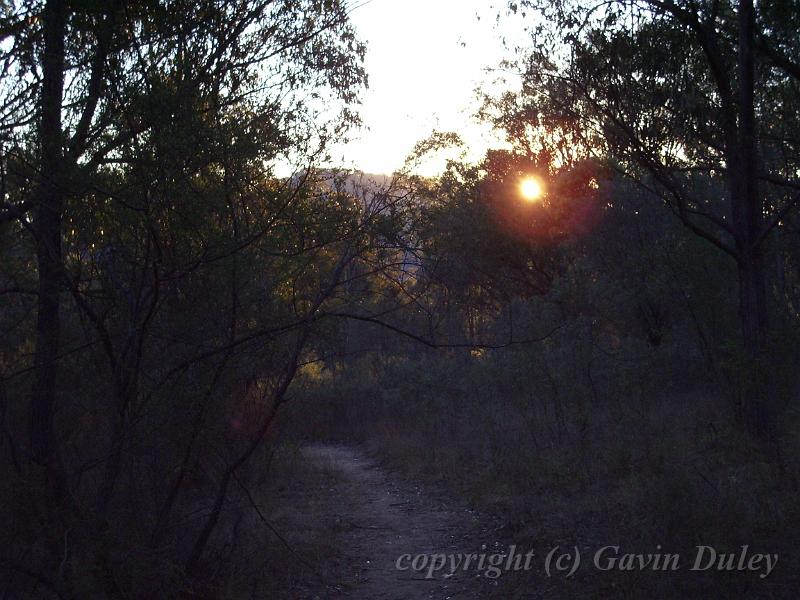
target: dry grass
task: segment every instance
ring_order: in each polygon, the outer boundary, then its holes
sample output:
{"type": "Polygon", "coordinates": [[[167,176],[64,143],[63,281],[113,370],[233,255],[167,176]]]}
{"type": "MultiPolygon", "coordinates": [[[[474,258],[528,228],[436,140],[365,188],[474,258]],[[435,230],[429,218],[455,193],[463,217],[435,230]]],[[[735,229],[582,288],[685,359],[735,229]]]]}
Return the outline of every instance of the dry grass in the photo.
{"type": "Polygon", "coordinates": [[[732,413],[723,398],[708,392],[687,392],[654,382],[619,381],[597,401],[578,385],[565,385],[558,398],[547,386],[502,379],[496,365],[482,364],[459,371],[459,378],[445,373],[454,366],[452,359],[391,366],[383,371],[362,367],[357,376],[320,382],[289,420],[292,428],[311,438],[362,440],[390,466],[414,478],[441,485],[478,507],[502,517],[506,542],[537,548],[542,553],[560,543],[591,549],[614,543],[631,552],[654,552],[657,546],[693,559],[697,544],[712,545],[720,551],[736,551],[745,544],[755,552],[779,553],[780,564],[767,580],[750,573],[651,572],[609,573],[583,568],[572,582],[543,578],[543,573],[515,574],[502,578],[497,597],[597,598],[796,598],[800,585],[800,562],[797,555],[800,514],[797,499],[800,470],[797,426],[787,425],[782,441],[784,463],[779,467],[773,457],[747,439],[725,415],[732,413]]]}

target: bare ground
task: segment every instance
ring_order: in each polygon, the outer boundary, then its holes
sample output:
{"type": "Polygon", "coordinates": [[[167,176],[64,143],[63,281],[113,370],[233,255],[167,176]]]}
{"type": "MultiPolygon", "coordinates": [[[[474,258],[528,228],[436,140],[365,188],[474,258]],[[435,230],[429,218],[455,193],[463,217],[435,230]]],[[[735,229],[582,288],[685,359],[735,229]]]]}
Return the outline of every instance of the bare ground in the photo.
{"type": "Polygon", "coordinates": [[[290,544],[306,535],[305,542],[297,546],[314,566],[313,572],[306,572],[302,579],[288,582],[287,597],[308,599],[346,598],[364,600],[476,599],[489,597],[495,583],[474,571],[460,571],[451,577],[445,577],[443,571],[428,579],[425,572],[396,569],[397,560],[402,554],[480,552],[482,544],[491,543],[494,528],[490,521],[436,493],[391,474],[356,447],[316,444],[303,447],[302,456],[307,463],[306,477],[282,493],[281,503],[291,502],[295,510],[293,518],[277,517],[275,524],[281,527],[290,544]],[[327,539],[312,539],[321,535],[327,539]]]}

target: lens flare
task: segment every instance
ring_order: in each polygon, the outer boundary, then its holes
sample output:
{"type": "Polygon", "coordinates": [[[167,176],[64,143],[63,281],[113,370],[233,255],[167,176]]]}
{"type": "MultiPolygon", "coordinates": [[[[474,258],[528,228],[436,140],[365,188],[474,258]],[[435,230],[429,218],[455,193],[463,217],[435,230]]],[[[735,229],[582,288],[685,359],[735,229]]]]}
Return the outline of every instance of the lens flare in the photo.
{"type": "Polygon", "coordinates": [[[543,189],[541,183],[536,179],[532,177],[526,177],[520,181],[520,191],[522,198],[529,202],[537,201],[543,194],[543,189]]]}

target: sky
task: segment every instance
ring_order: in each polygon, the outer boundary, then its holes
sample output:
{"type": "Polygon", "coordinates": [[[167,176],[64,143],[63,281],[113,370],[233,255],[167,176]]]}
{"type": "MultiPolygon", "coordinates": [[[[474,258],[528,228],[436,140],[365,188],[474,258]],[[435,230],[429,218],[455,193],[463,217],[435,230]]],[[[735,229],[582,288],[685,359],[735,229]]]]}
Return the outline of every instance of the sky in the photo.
{"type": "MultiPolygon", "coordinates": [[[[476,86],[487,87],[499,74],[485,72],[486,67],[495,67],[509,53],[503,48],[502,35],[521,39],[523,23],[506,21],[502,32],[496,28],[497,11],[505,8],[504,2],[487,0],[372,0],[352,11],[351,16],[362,40],[367,42],[366,66],[369,77],[369,89],[364,92],[361,114],[365,127],[350,144],[334,148],[333,161],[370,173],[390,173],[400,167],[417,142],[429,136],[433,130],[456,131],[466,143],[468,158],[479,159],[488,147],[501,145],[488,126],[477,124],[471,117],[478,105],[475,95],[476,86]],[[519,28],[508,32],[509,25],[519,28]]],[[[444,157],[423,164],[419,171],[425,174],[436,174],[444,164],[444,157]]]]}

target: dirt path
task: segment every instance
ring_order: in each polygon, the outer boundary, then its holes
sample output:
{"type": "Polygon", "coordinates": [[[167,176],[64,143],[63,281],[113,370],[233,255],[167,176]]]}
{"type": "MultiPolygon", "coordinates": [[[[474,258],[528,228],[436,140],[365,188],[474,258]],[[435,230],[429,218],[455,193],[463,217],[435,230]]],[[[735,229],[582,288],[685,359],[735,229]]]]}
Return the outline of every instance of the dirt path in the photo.
{"type": "Polygon", "coordinates": [[[476,576],[475,572],[459,572],[449,578],[438,572],[433,579],[425,579],[425,573],[412,570],[398,570],[396,564],[399,557],[405,554],[474,552],[479,550],[482,541],[488,541],[474,514],[466,509],[455,509],[426,493],[418,487],[391,476],[356,448],[330,445],[310,445],[303,450],[304,456],[318,468],[335,476],[334,488],[328,490],[325,512],[337,522],[338,542],[345,572],[341,574],[342,597],[363,600],[473,599],[487,597],[492,582],[476,576]]]}

